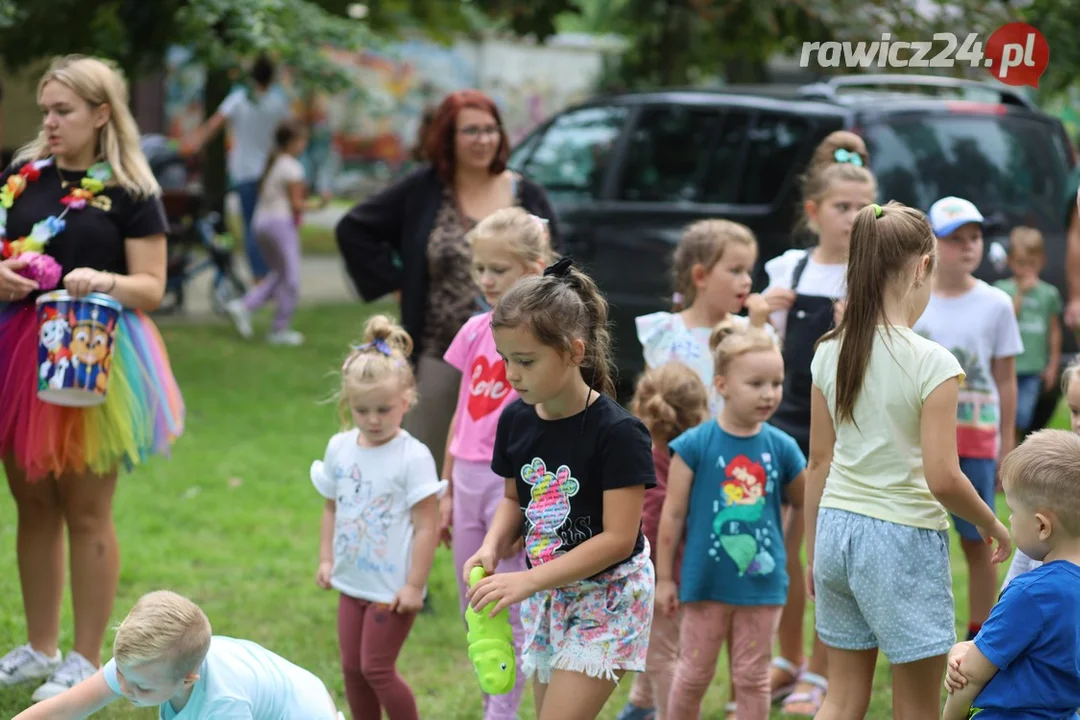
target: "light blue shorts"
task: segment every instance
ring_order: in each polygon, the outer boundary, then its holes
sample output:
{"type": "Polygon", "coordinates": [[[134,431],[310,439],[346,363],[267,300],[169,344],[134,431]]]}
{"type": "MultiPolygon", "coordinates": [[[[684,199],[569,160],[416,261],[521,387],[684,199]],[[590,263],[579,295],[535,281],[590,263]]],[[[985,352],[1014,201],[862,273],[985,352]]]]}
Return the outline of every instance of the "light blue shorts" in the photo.
{"type": "Polygon", "coordinates": [[[901,664],[946,654],[956,641],[948,533],[902,525],[836,509],[822,508],[818,516],[813,567],[816,627],[821,640],[829,647],[853,651],[879,648],[892,664],[901,664]]]}

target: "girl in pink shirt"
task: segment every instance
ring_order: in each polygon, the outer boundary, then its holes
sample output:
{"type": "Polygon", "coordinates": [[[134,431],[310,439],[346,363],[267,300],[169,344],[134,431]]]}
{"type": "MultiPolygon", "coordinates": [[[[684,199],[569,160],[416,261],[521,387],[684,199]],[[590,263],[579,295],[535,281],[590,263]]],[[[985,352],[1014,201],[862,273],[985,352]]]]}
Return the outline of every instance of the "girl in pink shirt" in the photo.
{"type": "MultiPolygon", "coordinates": [[[[496,509],[505,492],[505,479],[491,471],[496,429],[503,408],[518,397],[506,380],[504,361],[498,355],[490,325],[491,311],[471,317],[463,326],[444,355],[444,360],[462,373],[458,402],[450,427],[443,472],[451,487],[440,501],[440,525],[444,543],[452,547],[459,588],[460,609],[463,615],[467,601],[463,575],[463,564],[481,548],[496,509]]],[[[521,277],[540,274],[553,258],[546,221],[515,206],[497,211],[479,223],[467,236],[473,251],[472,271],[487,303],[493,307],[502,295],[521,277]]],[[[524,686],[524,677],[520,672],[514,689],[510,694],[484,697],[484,720],[515,720],[524,686]]],[[[510,611],[518,663],[523,636],[517,604],[510,611]]],[[[526,570],[523,551],[499,564],[498,572],[526,570]]]]}

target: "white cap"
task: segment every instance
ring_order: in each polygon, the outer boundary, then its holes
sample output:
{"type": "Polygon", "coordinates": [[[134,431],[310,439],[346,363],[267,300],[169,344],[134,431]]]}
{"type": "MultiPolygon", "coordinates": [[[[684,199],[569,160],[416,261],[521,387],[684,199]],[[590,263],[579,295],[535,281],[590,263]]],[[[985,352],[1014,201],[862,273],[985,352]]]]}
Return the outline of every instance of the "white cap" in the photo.
{"type": "Polygon", "coordinates": [[[933,231],[937,237],[946,237],[962,226],[969,223],[984,223],[984,218],[973,203],[967,200],[952,196],[948,196],[937,201],[931,206],[928,215],[933,231]]]}

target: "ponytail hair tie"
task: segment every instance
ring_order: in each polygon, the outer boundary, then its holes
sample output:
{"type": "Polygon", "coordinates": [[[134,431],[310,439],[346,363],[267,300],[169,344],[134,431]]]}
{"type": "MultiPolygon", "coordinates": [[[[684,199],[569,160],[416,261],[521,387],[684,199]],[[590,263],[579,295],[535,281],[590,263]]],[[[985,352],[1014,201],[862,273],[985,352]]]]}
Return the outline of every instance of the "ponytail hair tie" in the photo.
{"type": "Polygon", "coordinates": [[[880,218],[883,214],[883,208],[879,205],[875,203],[870,206],[874,209],[875,218],[880,218]]]}
{"type": "Polygon", "coordinates": [[[572,258],[568,257],[564,257],[545,269],[543,273],[544,276],[553,276],[557,278],[565,278],[570,274],[570,270],[573,264],[572,258]]]}
{"type": "Polygon", "coordinates": [[[834,160],[838,163],[845,164],[843,163],[851,164],[857,167],[863,167],[864,165],[863,159],[859,153],[843,148],[839,148],[834,151],[833,156],[834,160]]]}

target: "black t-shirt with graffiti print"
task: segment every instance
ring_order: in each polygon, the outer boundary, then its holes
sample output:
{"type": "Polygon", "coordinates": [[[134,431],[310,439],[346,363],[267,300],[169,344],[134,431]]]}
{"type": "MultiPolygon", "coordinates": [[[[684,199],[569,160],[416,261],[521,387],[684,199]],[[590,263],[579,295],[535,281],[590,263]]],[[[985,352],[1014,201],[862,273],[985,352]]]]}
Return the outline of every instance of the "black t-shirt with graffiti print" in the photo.
{"type": "MultiPolygon", "coordinates": [[[[601,396],[580,413],[556,420],[542,420],[534,408],[518,399],[505,408],[499,419],[491,468],[497,475],[514,480],[523,516],[526,557],[530,567],[541,564],[569,551],[603,531],[603,496],[605,491],[638,485],[652,488],[656,483],[649,433],[643,423],[607,396],[601,396]]],[[[639,529],[633,552],[614,567],[644,551],[644,537],[639,529]]]]}

